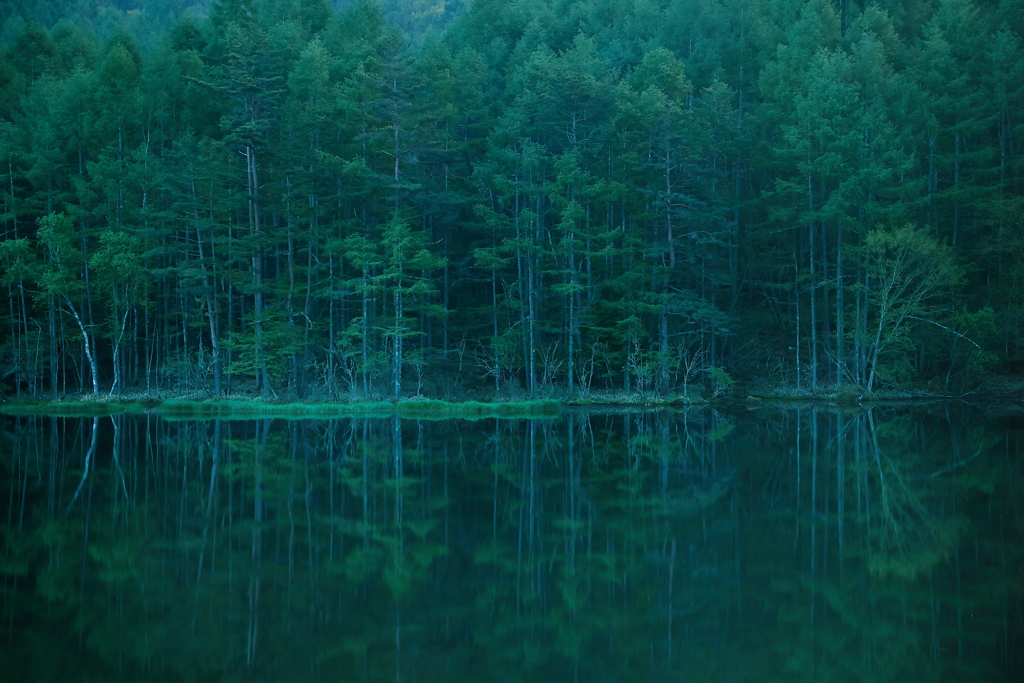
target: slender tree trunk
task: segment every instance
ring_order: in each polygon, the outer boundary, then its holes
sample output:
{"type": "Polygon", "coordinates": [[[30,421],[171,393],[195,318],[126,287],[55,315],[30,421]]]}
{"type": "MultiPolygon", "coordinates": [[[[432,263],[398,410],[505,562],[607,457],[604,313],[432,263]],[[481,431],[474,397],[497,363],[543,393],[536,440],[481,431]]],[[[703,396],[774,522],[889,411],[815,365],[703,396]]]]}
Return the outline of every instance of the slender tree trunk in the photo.
{"type": "MultiPolygon", "coordinates": [[[[113,365],[114,379],[110,391],[110,396],[120,391],[120,387],[122,383],[122,342],[126,328],[130,309],[126,307],[121,321],[117,339],[115,340],[113,348],[113,365]]],[[[116,296],[113,300],[116,301],[116,296]]]]}
{"type": "Polygon", "coordinates": [[[932,196],[935,189],[935,146],[936,142],[935,138],[930,136],[928,142],[929,146],[928,165],[928,175],[926,205],[926,225],[932,226],[932,196]]]}
{"type": "Polygon", "coordinates": [[[56,322],[56,307],[53,295],[48,295],[47,299],[50,357],[49,361],[50,377],[50,391],[53,396],[57,396],[58,386],[58,369],[59,359],[57,351],[56,322]]]}
{"type": "MultiPolygon", "coordinates": [[[[209,276],[206,263],[201,229],[197,209],[193,214],[196,222],[196,229],[197,243],[204,283],[204,298],[206,306],[206,314],[211,342],[212,359],[214,372],[214,392],[216,396],[221,396],[223,392],[222,377],[222,366],[216,312],[213,300],[213,292],[216,281],[216,276],[211,283],[209,276]]],[[[193,197],[195,197],[195,189],[193,183],[193,197]]]]}
{"type": "MultiPolygon", "coordinates": [[[[315,197],[310,201],[311,207],[311,212],[309,224],[309,237],[307,241],[307,261],[306,288],[304,306],[303,358],[300,376],[300,394],[304,396],[307,389],[309,368],[313,357],[310,341],[313,311],[313,300],[312,296],[313,290],[314,247],[315,237],[315,210],[316,202],[315,197]]],[[[333,342],[333,335],[328,340],[328,348],[333,342]]]]}
{"type": "MultiPolygon", "coordinates": [[[[531,395],[535,393],[537,385],[536,374],[536,359],[538,340],[537,328],[538,324],[539,292],[541,284],[540,265],[540,256],[535,254],[529,257],[529,317],[530,355],[528,363],[531,388],[531,395]]],[[[542,243],[543,221],[543,198],[538,191],[535,225],[534,247],[539,248],[542,243]]]]}
{"type": "Polygon", "coordinates": [[[364,397],[369,396],[369,373],[370,369],[369,362],[369,299],[370,295],[369,290],[369,266],[364,263],[362,270],[361,325],[361,353],[362,365],[361,369],[362,389],[364,397]]]}
{"type": "Polygon", "coordinates": [[[835,310],[836,326],[836,379],[839,384],[843,383],[846,372],[844,356],[844,295],[843,272],[843,243],[842,228],[840,225],[837,231],[836,262],[836,306],[835,310]]]}
{"type": "Polygon", "coordinates": [[[576,335],[578,322],[577,318],[575,286],[576,282],[576,266],[573,245],[574,233],[569,232],[569,247],[570,289],[568,293],[569,303],[569,324],[567,350],[568,377],[567,382],[569,395],[571,396],[575,393],[576,355],[576,335]]]}
{"type": "MultiPolygon", "coordinates": [[[[813,218],[809,222],[809,288],[810,318],[809,322],[811,339],[811,350],[810,387],[812,392],[817,390],[817,377],[818,363],[816,294],[815,289],[816,260],[815,251],[816,247],[815,232],[815,224],[813,218]]],[[[809,211],[813,216],[813,193],[812,178],[808,175],[808,197],[809,211]]]]}
{"type": "MultiPolygon", "coordinates": [[[[956,245],[958,241],[960,205],[959,190],[961,158],[960,160],[961,136],[959,131],[955,132],[954,165],[954,179],[953,177],[954,193],[953,222],[952,245],[956,245]]],[[[959,120],[956,124],[959,125],[959,120]]]]}
{"type": "Polygon", "coordinates": [[[498,308],[497,291],[497,270],[492,267],[491,274],[492,306],[492,327],[493,341],[492,346],[494,350],[494,372],[495,392],[496,398],[500,389],[500,372],[501,370],[499,348],[498,308]]]}
{"type": "MultiPolygon", "coordinates": [[[[819,287],[821,291],[820,312],[821,319],[820,328],[822,336],[822,349],[825,350],[829,348],[828,335],[833,328],[830,316],[831,312],[830,307],[828,283],[829,275],[828,265],[829,255],[827,236],[826,222],[823,220],[818,222],[820,233],[821,243],[819,247],[821,260],[818,269],[821,275],[819,287]]],[[[827,375],[829,370],[835,370],[831,363],[826,362],[823,374],[827,375]]],[[[825,196],[825,190],[822,184],[821,189],[821,195],[825,196]]],[[[837,374],[835,380],[839,379],[837,374]]]]}
{"type": "Polygon", "coordinates": [[[802,377],[801,368],[801,318],[800,313],[799,254],[799,244],[794,250],[794,267],[795,279],[794,288],[796,321],[795,328],[795,355],[796,377],[796,388],[800,390],[802,377]]]}
{"type": "Polygon", "coordinates": [[[401,289],[402,285],[401,268],[399,264],[399,277],[393,293],[393,302],[395,319],[394,328],[393,353],[393,396],[396,401],[401,397],[401,384],[403,365],[403,329],[404,303],[401,289]]]}
{"type": "Polygon", "coordinates": [[[93,395],[98,395],[98,367],[93,346],[92,336],[89,333],[79,314],[67,296],[64,296],[65,303],[73,317],[83,336],[83,342],[84,350],[90,369],[93,391],[93,395]]]}
{"type": "Polygon", "coordinates": [[[254,326],[255,346],[254,350],[258,389],[261,395],[268,396],[275,394],[269,380],[269,370],[263,332],[264,301],[263,282],[264,278],[262,246],[259,242],[262,234],[260,214],[258,171],[254,147],[246,146],[246,154],[248,170],[248,193],[250,230],[257,242],[251,258],[254,293],[254,326]]]}
{"type": "MultiPolygon", "coordinates": [[[[294,298],[295,288],[295,258],[292,209],[291,204],[291,178],[286,176],[286,187],[287,191],[286,204],[288,288],[286,299],[286,308],[288,316],[288,323],[291,338],[294,334],[295,318],[294,298]]],[[[297,389],[299,370],[299,359],[294,347],[290,355],[291,370],[290,375],[290,389],[293,395],[297,395],[297,389]]]]}
{"type": "Polygon", "coordinates": [[[666,145],[665,165],[664,172],[666,199],[665,198],[666,221],[666,236],[669,255],[669,268],[675,270],[676,260],[672,218],[673,202],[672,204],[671,159],[671,147],[666,145]]]}

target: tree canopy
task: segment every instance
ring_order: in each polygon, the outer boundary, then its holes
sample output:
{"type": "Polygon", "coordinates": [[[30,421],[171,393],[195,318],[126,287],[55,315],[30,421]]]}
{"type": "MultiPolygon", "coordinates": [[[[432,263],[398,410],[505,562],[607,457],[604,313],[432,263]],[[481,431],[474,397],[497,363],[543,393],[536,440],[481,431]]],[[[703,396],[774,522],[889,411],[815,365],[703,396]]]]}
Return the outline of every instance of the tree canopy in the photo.
{"type": "Polygon", "coordinates": [[[161,3],[96,5],[116,12],[89,15],[75,3],[8,6],[0,58],[0,276],[8,296],[0,305],[0,380],[7,395],[94,392],[254,393],[281,397],[504,396],[714,392],[736,378],[808,391],[846,385],[868,390],[931,384],[952,392],[1022,360],[1024,258],[1024,55],[1020,1],[764,2],[757,0],[477,0],[467,3],[294,0],[217,0],[209,4],[161,3]]]}

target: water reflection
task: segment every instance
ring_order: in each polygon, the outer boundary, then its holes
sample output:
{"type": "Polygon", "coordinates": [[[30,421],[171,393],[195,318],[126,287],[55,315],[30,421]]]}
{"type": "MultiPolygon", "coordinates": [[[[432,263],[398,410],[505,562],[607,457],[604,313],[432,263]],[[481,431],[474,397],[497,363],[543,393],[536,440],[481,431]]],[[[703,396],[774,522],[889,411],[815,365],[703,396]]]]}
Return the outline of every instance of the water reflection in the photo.
{"type": "Polygon", "coordinates": [[[982,421],[976,411],[942,407],[912,411],[798,409],[725,415],[713,411],[568,414],[554,420],[422,421],[376,418],[324,421],[173,422],[150,417],[3,418],[0,482],[8,506],[2,528],[3,622],[0,666],[6,680],[311,680],[861,681],[1020,680],[1024,667],[1024,535],[1019,425],[982,421]]]}

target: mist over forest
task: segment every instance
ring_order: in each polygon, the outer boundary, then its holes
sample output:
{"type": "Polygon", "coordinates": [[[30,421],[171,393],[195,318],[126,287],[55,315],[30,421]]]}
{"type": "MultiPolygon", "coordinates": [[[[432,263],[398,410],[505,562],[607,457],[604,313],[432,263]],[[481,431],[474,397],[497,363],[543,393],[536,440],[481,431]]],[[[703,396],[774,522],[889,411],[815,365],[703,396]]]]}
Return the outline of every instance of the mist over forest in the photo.
{"type": "Polygon", "coordinates": [[[9,398],[83,394],[244,395],[297,399],[717,396],[739,391],[863,396],[887,391],[951,395],[1008,388],[1024,366],[1021,342],[1024,319],[1024,3],[1019,0],[805,0],[350,0],[14,1],[0,7],[0,286],[0,392],[9,398]]]}

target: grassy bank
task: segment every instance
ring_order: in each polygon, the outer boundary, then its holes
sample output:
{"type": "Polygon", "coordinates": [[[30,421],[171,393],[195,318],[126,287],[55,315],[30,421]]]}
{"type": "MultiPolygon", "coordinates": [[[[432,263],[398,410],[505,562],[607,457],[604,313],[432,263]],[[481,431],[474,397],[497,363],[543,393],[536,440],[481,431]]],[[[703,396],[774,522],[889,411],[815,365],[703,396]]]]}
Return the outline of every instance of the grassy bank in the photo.
{"type": "Polygon", "coordinates": [[[417,399],[394,402],[374,401],[339,403],[311,402],[275,402],[259,400],[223,399],[194,400],[190,399],[138,400],[97,399],[93,400],[79,398],[44,401],[21,400],[0,402],[0,413],[16,415],[46,415],[70,417],[82,417],[150,413],[169,419],[230,419],[243,420],[269,418],[292,419],[327,419],[358,416],[381,417],[396,414],[404,418],[427,419],[468,419],[534,417],[552,417],[558,414],[563,404],[554,400],[495,402],[452,402],[437,400],[417,399]]]}
{"type": "Polygon", "coordinates": [[[0,414],[17,415],[45,415],[67,417],[100,417],[118,414],[142,414],[151,408],[145,402],[135,401],[116,401],[65,399],[53,400],[24,400],[0,401],[0,414]]]}
{"type": "Polygon", "coordinates": [[[594,392],[583,398],[579,398],[566,401],[566,405],[585,407],[617,407],[640,408],[678,408],[707,405],[713,401],[697,396],[671,395],[664,396],[651,394],[612,392],[594,392]]]}
{"type": "Polygon", "coordinates": [[[563,408],[602,409],[683,409],[689,406],[733,404],[811,403],[840,406],[965,399],[1024,401],[1024,381],[1014,380],[963,395],[950,395],[921,391],[882,390],[867,394],[858,386],[823,387],[816,391],[760,384],[738,387],[735,391],[708,399],[692,396],[610,392],[593,392],[585,398],[508,401],[452,401],[418,398],[399,401],[307,402],[286,402],[247,397],[212,398],[156,397],[135,394],[121,397],[78,396],[52,400],[0,400],[0,413],[16,415],[48,415],[72,417],[88,417],[121,414],[155,414],[167,419],[329,419],[354,416],[383,417],[396,414],[404,418],[429,419],[539,418],[557,416],[563,408]]]}

